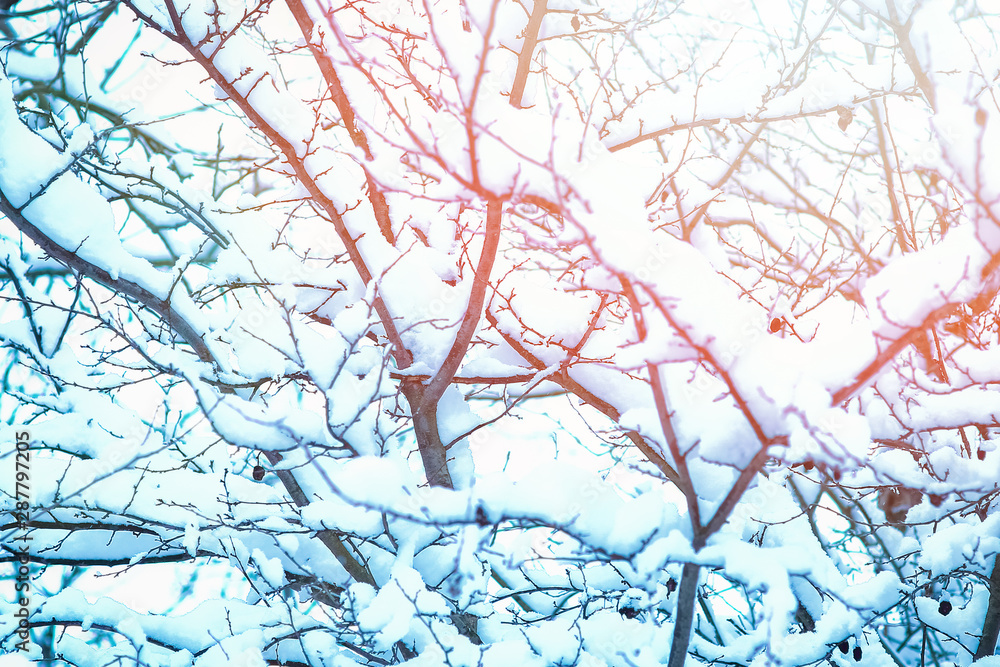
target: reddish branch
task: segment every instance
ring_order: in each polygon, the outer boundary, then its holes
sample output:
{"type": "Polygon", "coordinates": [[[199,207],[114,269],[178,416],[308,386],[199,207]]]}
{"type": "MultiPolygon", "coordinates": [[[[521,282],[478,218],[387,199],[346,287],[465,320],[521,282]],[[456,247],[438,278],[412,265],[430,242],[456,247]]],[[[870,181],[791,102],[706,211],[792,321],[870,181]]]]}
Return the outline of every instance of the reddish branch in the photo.
{"type": "MultiPolygon", "coordinates": [[[[621,415],[620,411],[611,404],[573,379],[568,368],[563,368],[559,372],[549,375],[546,379],[553,382],[603,414],[614,422],[619,422],[621,415]]],[[[679,486],[680,479],[676,471],[655,448],[650,445],[639,433],[633,430],[627,430],[624,434],[642,453],[648,460],[656,466],[667,479],[679,486]]],[[[506,342],[527,362],[535,369],[539,371],[545,370],[548,366],[543,360],[533,354],[525,342],[503,331],[495,315],[490,309],[486,313],[487,320],[506,342]]]]}
{"type": "MultiPolygon", "coordinates": [[[[509,100],[511,105],[517,108],[522,108],[523,96],[534,50],[538,43],[538,37],[547,8],[547,0],[536,0],[525,31],[522,48],[518,56],[518,65],[509,100]]],[[[564,368],[548,378],[616,422],[620,419],[620,411],[574,380],[570,375],[568,369],[564,368]]],[[[629,430],[625,434],[642,453],[651,462],[670,480],[676,484],[680,484],[680,477],[670,464],[634,430],[629,430]]],[[[518,354],[534,368],[540,371],[547,368],[547,364],[532,353],[524,342],[510,335],[502,330],[494,314],[487,309],[486,317],[491,325],[518,354]]],[[[533,196],[528,202],[538,205],[551,214],[559,215],[559,206],[533,196]]]]}
{"type": "Polygon", "coordinates": [[[912,15],[905,23],[901,23],[894,0],[888,0],[887,5],[889,16],[888,20],[874,12],[870,12],[888,25],[896,35],[899,47],[919,86],[931,108],[936,110],[936,98],[935,89],[926,72],[921,64],[916,51],[910,39],[909,35],[912,25],[912,15]]]}
{"type": "MultiPolygon", "coordinates": [[[[495,199],[488,202],[484,244],[473,282],[473,286],[463,320],[444,362],[424,391],[423,401],[428,405],[437,403],[447,387],[452,381],[468,349],[479,322],[486,303],[486,295],[493,266],[498,251],[501,232],[502,206],[500,201],[495,199]]],[[[424,409],[422,404],[419,409],[424,409]]]]}
{"type": "MultiPolygon", "coordinates": [[[[292,143],[276,128],[271,125],[218,69],[211,58],[202,53],[199,45],[192,44],[185,36],[180,16],[173,1],[168,0],[165,4],[174,32],[169,31],[138,10],[130,0],[125,0],[125,4],[148,25],[184,48],[246,116],[251,123],[259,130],[279,149],[293,170],[297,179],[308,191],[312,200],[319,206],[328,217],[345,248],[359,276],[366,285],[372,280],[372,275],[357,245],[334,202],[319,186],[306,169],[303,159],[298,156],[292,143]]],[[[376,296],[374,306],[393,348],[393,354],[398,367],[405,368],[412,364],[412,355],[402,342],[392,317],[381,298],[376,296]]],[[[263,77],[270,76],[266,73],[256,73],[263,77]]]]}
{"type": "MultiPolygon", "coordinates": [[[[667,446],[674,461],[678,478],[676,483],[685,497],[693,526],[697,529],[701,526],[700,512],[693,483],[686,464],[686,459],[680,450],[677,438],[672,423],[672,419],[658,366],[653,363],[646,363],[659,421],[667,446]]],[[[623,278],[620,282],[630,305],[639,340],[645,340],[647,331],[641,305],[634,290],[629,282],[623,278]]]]}
{"type": "MultiPolygon", "coordinates": [[[[366,135],[357,125],[354,110],[344,90],[331,58],[321,44],[317,44],[312,41],[315,24],[300,0],[286,0],[287,5],[295,18],[302,34],[328,86],[331,98],[336,106],[355,145],[363,150],[367,159],[372,160],[372,155],[366,135]]],[[[385,239],[391,244],[395,241],[388,209],[383,193],[367,169],[362,165],[366,176],[369,200],[380,230],[385,239]]]]}
{"type": "MultiPolygon", "coordinates": [[[[703,346],[698,346],[656,292],[646,286],[645,291],[657,309],[678,335],[712,365],[726,384],[730,394],[753,429],[760,445],[752,460],[741,470],[739,476],[708,523],[702,525],[697,493],[687,468],[685,455],[681,452],[674,432],[659,370],[656,364],[648,364],[651,385],[660,422],[680,477],[680,487],[686,498],[693,532],[692,546],[696,552],[705,546],[709,538],[723,526],[754,478],[767,461],[769,446],[784,440],[768,437],[728,373],[703,346]]],[[[673,637],[668,667],[683,667],[686,659],[694,617],[700,566],[693,563],[685,563],[682,573],[673,637]]],[[[645,337],[646,327],[641,315],[642,307],[630,283],[623,278],[621,282],[630,301],[640,339],[645,337]]]]}
{"type": "Polygon", "coordinates": [[[895,339],[867,366],[858,374],[853,382],[834,393],[832,400],[832,405],[839,405],[847,400],[868,383],[907,346],[925,335],[925,330],[933,326],[936,321],[954,310],[955,304],[946,304],[931,313],[920,326],[909,330],[899,337],[895,339]]]}
{"type": "Polygon", "coordinates": [[[871,105],[871,110],[875,123],[875,127],[889,202],[893,217],[893,223],[897,241],[903,254],[913,250],[910,242],[906,237],[901,211],[895,189],[892,162],[890,158],[887,145],[886,132],[877,103],[873,101],[871,105]]]}
{"type": "Polygon", "coordinates": [[[538,41],[538,36],[547,7],[547,0],[535,0],[528,24],[525,30],[523,44],[519,56],[515,76],[510,95],[510,104],[516,108],[522,108],[522,100],[534,51],[538,41]]]}

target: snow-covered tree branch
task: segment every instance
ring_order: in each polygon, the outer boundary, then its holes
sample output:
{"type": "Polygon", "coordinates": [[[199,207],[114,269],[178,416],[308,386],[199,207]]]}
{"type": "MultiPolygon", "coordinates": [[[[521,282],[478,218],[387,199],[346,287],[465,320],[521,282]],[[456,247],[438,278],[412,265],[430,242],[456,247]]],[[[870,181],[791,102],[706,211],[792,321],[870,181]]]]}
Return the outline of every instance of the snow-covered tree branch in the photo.
{"type": "Polygon", "coordinates": [[[1,651],[51,665],[697,665],[993,664],[1000,627],[1000,390],[1000,102],[1000,19],[978,2],[876,0],[828,2],[513,0],[261,0],[136,0],[56,3],[0,0],[0,369],[0,549],[1,651]]]}

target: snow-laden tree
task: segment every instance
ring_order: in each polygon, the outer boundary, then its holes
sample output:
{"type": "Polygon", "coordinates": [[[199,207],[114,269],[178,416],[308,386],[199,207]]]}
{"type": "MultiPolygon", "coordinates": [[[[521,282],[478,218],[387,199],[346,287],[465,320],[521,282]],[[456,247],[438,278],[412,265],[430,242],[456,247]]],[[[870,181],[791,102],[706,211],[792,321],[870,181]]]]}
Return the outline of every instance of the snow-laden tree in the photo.
{"type": "Polygon", "coordinates": [[[2,649],[56,665],[697,665],[995,664],[999,612],[1000,324],[996,295],[1000,284],[1000,19],[987,0],[684,1],[512,0],[267,0],[251,5],[217,0],[0,1],[0,340],[2,344],[2,649]],[[30,468],[18,478],[15,443],[30,440],[30,468]]]}

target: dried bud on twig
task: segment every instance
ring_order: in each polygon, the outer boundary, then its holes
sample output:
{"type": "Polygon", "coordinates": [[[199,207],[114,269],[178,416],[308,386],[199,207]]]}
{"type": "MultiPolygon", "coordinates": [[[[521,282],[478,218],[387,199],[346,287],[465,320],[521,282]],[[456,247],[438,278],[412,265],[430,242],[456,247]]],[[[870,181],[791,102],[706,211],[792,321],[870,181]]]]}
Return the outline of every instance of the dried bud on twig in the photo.
{"type": "Polygon", "coordinates": [[[845,106],[838,106],[836,109],[839,118],[838,125],[840,129],[846,131],[853,119],[853,112],[845,106]]]}

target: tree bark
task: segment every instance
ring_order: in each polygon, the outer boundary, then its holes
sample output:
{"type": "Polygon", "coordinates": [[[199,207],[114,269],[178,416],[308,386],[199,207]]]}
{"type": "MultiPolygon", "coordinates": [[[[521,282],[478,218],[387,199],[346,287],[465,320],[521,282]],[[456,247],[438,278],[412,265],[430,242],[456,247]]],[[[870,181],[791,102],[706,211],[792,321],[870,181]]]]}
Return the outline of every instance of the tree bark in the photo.
{"type": "Polygon", "coordinates": [[[979,645],[974,656],[975,660],[994,655],[1000,629],[1000,554],[995,556],[993,571],[989,583],[990,595],[979,645]]]}
{"type": "Polygon", "coordinates": [[[668,663],[668,667],[683,667],[686,659],[695,612],[694,607],[700,574],[700,566],[692,563],[684,563],[679,589],[672,645],[668,663]]]}

